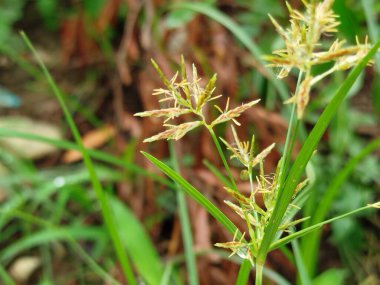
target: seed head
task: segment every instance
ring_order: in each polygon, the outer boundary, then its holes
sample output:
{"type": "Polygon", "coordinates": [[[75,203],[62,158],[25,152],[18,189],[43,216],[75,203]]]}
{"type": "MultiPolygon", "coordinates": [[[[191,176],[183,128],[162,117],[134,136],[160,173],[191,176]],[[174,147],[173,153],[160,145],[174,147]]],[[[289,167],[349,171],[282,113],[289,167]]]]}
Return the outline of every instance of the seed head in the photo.
{"type": "Polygon", "coordinates": [[[258,103],[259,99],[229,110],[229,99],[223,112],[220,107],[216,106],[221,113],[211,124],[207,124],[205,117],[204,108],[212,101],[220,97],[221,95],[214,96],[215,86],[217,78],[215,73],[204,88],[200,85],[200,80],[197,70],[194,64],[192,66],[192,79],[188,78],[183,57],[181,57],[181,80],[178,82],[178,72],[170,79],[166,78],[156,62],[152,60],[152,63],[166,88],[159,88],[154,90],[153,95],[163,97],[158,101],[169,106],[159,109],[136,113],[135,116],[146,117],[165,117],[164,126],[168,129],[143,141],[150,142],[162,139],[173,139],[177,140],[183,137],[186,133],[203,124],[209,127],[232,120],[234,122],[239,125],[236,118],[249,108],[258,103]],[[178,125],[168,124],[169,121],[181,116],[185,114],[192,114],[200,119],[178,125]]]}
{"type": "Polygon", "coordinates": [[[356,46],[344,46],[344,41],[335,40],[327,51],[321,50],[321,39],[323,35],[328,35],[335,34],[339,25],[338,17],[334,12],[332,8],[334,0],[325,0],[318,3],[318,1],[302,0],[306,10],[302,12],[292,8],[287,2],[290,18],[290,26],[286,29],[281,26],[273,17],[269,16],[273,24],[285,43],[285,48],[273,52],[273,55],[265,56],[266,60],[270,62],[269,66],[279,68],[278,78],[285,78],[293,68],[297,69],[305,74],[305,77],[294,97],[285,102],[297,104],[297,114],[299,119],[302,118],[305,109],[309,101],[311,87],[328,75],[338,70],[347,70],[357,65],[364,57],[372,46],[368,44],[367,36],[363,44],[356,40],[356,46]],[[329,70],[320,75],[311,77],[311,70],[313,66],[332,61],[336,63],[329,70]]]}

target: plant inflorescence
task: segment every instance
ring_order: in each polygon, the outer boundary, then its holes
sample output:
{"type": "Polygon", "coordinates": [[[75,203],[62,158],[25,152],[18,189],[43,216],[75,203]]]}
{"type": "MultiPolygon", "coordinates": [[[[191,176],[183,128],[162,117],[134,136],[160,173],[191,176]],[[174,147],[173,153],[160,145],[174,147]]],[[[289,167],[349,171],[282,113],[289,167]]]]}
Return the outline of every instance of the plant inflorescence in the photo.
{"type": "MultiPolygon", "coordinates": [[[[365,65],[372,63],[371,59],[380,43],[373,47],[368,43],[367,37],[362,44],[357,38],[355,46],[345,46],[345,41],[336,39],[330,44],[324,43],[324,36],[336,33],[339,24],[338,17],[332,10],[333,0],[325,0],[320,2],[303,0],[306,10],[302,13],[287,4],[290,15],[290,27],[285,29],[271,15],[270,17],[276,29],[285,42],[285,48],[274,51],[272,55],[266,57],[272,67],[279,68],[278,78],[287,77],[292,69],[299,69],[299,80],[294,95],[284,103],[294,104],[284,151],[275,172],[269,175],[264,173],[264,160],[274,147],[274,143],[268,146],[261,152],[255,153],[255,135],[248,141],[241,141],[233,124],[231,126],[234,142],[215,136],[214,127],[219,124],[232,121],[236,125],[240,126],[237,117],[260,101],[258,99],[231,109],[228,99],[225,108],[213,105],[220,113],[216,119],[209,120],[207,114],[209,104],[215,102],[222,95],[214,95],[216,80],[216,75],[212,76],[205,86],[201,86],[196,67],[192,65],[192,74],[188,77],[183,57],[181,59],[181,79],[177,72],[171,79],[167,79],[156,63],[152,61],[154,66],[166,88],[156,89],[153,94],[160,96],[161,109],[134,114],[143,117],[165,117],[163,125],[166,130],[146,139],[145,143],[163,139],[170,140],[179,140],[190,131],[203,125],[209,131],[230,180],[224,188],[236,202],[224,201],[245,221],[246,229],[242,234],[235,226],[235,233],[232,241],[215,244],[219,247],[227,248],[256,267],[256,284],[262,284],[263,267],[268,252],[314,230],[331,221],[345,217],[366,209],[378,207],[378,203],[368,205],[351,212],[311,226],[296,233],[294,226],[308,219],[308,217],[292,220],[305,201],[303,197],[298,204],[293,203],[308,183],[308,179],[301,181],[303,172],[334,113],[365,65]],[[297,134],[297,127],[303,116],[310,99],[310,94],[313,86],[333,72],[354,68],[351,73],[321,116],[325,120],[320,120],[311,132],[293,165],[289,161],[297,134]],[[221,147],[222,143],[231,153],[231,159],[237,159],[243,167],[240,178],[250,180],[250,193],[247,197],[240,192],[221,147]],[[329,69],[320,74],[315,74],[313,66],[331,62],[329,69]],[[190,115],[195,119],[178,124],[174,123],[179,116],[190,115]],[[257,203],[257,195],[262,197],[263,203],[257,203]],[[294,128],[293,119],[296,117],[297,122],[294,128]],[[283,237],[283,232],[289,232],[287,236],[283,237]]],[[[147,158],[179,184],[186,186],[195,200],[200,201],[199,194],[190,184],[185,183],[179,175],[175,175],[152,156],[146,154],[147,158]]],[[[215,216],[215,210],[209,210],[209,212],[215,216]]]]}
{"type": "Polygon", "coordinates": [[[272,63],[270,65],[280,69],[277,78],[282,78],[287,77],[290,71],[295,68],[304,73],[305,75],[296,94],[284,103],[297,103],[297,112],[298,118],[302,118],[305,109],[309,101],[311,88],[318,82],[327,76],[339,70],[346,70],[356,66],[370,50],[371,46],[368,42],[367,36],[362,44],[357,37],[355,46],[345,46],[345,41],[337,39],[330,44],[323,41],[323,36],[330,36],[336,33],[339,25],[338,17],[331,8],[335,0],[325,0],[321,2],[303,0],[306,9],[304,13],[294,9],[287,2],[287,6],[290,16],[290,26],[286,29],[281,26],[274,18],[270,16],[272,22],[285,43],[285,48],[273,52],[273,55],[266,56],[266,59],[272,63]],[[315,75],[311,72],[314,66],[333,61],[334,65],[321,74],[315,75]]]}

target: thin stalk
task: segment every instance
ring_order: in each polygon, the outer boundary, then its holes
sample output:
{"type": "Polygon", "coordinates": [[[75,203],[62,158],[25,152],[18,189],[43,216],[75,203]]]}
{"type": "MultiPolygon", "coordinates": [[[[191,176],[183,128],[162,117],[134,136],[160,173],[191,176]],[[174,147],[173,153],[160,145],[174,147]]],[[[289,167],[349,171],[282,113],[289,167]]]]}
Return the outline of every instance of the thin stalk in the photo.
{"type": "Polygon", "coordinates": [[[215,134],[214,130],[210,126],[206,126],[209,131],[212,138],[216,147],[220,157],[221,157],[223,164],[227,172],[227,174],[235,191],[238,191],[238,189],[235,181],[233,177],[230,169],[224,154],[220,144],[215,134]]]}
{"type": "MultiPolygon", "coordinates": [[[[220,144],[211,126],[206,126],[209,131],[220,156],[223,162],[225,168],[234,190],[237,192],[239,192],[235,181],[233,177],[230,169],[222,149],[220,144]]],[[[241,266],[243,266],[239,272],[238,280],[239,279],[249,278],[248,277],[244,277],[249,275],[250,270],[245,270],[246,264],[243,262],[241,266]]],[[[252,232],[249,220],[245,212],[244,211],[245,219],[246,223],[251,235],[252,235],[251,231],[252,232]]],[[[254,248],[252,244],[252,252],[254,252],[254,248]]],[[[251,236],[251,238],[255,238],[253,237],[251,236]]]]}
{"type": "Polygon", "coordinates": [[[256,267],[255,265],[256,270],[255,273],[256,273],[255,280],[255,285],[262,285],[263,275],[263,271],[264,265],[262,264],[256,263],[256,267]]]}
{"type": "MultiPolygon", "coordinates": [[[[282,159],[280,173],[280,182],[279,187],[282,187],[290,161],[294,144],[296,135],[297,133],[299,122],[296,118],[296,104],[293,104],[293,105],[289,122],[285,144],[282,159]],[[296,120],[296,125],[297,126],[293,127],[295,122],[294,122],[296,120]]],[[[298,77],[295,94],[298,90],[302,80],[303,73],[304,72],[300,71],[298,77]]]]}
{"type": "MultiPolygon", "coordinates": [[[[190,220],[188,212],[187,205],[184,192],[176,182],[176,186],[177,190],[176,193],[178,206],[178,210],[181,223],[180,222],[184,246],[185,253],[186,265],[188,271],[189,283],[191,285],[198,285],[198,275],[196,267],[196,260],[195,255],[193,249],[193,243],[191,227],[190,220]]],[[[176,153],[173,142],[169,141],[170,156],[173,169],[178,173],[180,173],[180,170],[176,153]]]]}
{"type": "Polygon", "coordinates": [[[64,99],[54,80],[34,47],[25,33],[21,32],[21,35],[26,44],[33,53],[53,92],[60,105],[72,133],[83,157],[84,162],[88,170],[92,185],[101,208],[101,212],[102,216],[111,238],[116,254],[118,258],[124,275],[128,283],[128,284],[135,285],[136,281],[129,261],[124,249],[118,230],[117,224],[107,200],[104,191],[100,182],[89,154],[84,146],[78,129],[72,117],[64,99]]]}
{"type": "MultiPolygon", "coordinates": [[[[296,117],[296,104],[293,104],[292,110],[288,129],[282,158],[281,159],[280,174],[279,183],[280,191],[282,190],[283,184],[287,175],[287,170],[289,166],[292,152],[299,124],[299,120],[296,117]]],[[[262,273],[263,267],[265,263],[268,251],[261,255],[260,260],[256,260],[256,285],[262,285],[262,273]]],[[[303,73],[304,72],[300,71],[298,77],[296,89],[295,93],[297,93],[302,79],[303,73]]],[[[277,201],[278,203],[282,201],[277,201]]]]}
{"type": "MultiPolygon", "coordinates": [[[[254,192],[254,188],[253,183],[252,173],[250,173],[249,176],[250,187],[251,193],[255,193],[254,192]]],[[[257,240],[261,240],[261,234],[259,228],[258,228],[256,232],[257,238],[257,240]]],[[[259,222],[259,218],[257,212],[255,211],[253,211],[254,219],[255,217],[256,222],[259,222]]],[[[255,199],[254,194],[252,196],[253,203],[255,203],[255,199]]]]}
{"type": "Polygon", "coordinates": [[[250,261],[246,260],[243,260],[239,270],[238,276],[236,281],[236,285],[244,285],[248,284],[249,274],[251,269],[251,265],[250,261]]]}
{"type": "MultiPolygon", "coordinates": [[[[301,280],[301,284],[304,285],[311,285],[311,281],[303,259],[302,256],[300,249],[300,246],[298,240],[295,239],[291,241],[291,242],[294,254],[295,260],[299,278],[301,280]]],[[[293,234],[294,230],[294,228],[292,231],[293,234]]]]}

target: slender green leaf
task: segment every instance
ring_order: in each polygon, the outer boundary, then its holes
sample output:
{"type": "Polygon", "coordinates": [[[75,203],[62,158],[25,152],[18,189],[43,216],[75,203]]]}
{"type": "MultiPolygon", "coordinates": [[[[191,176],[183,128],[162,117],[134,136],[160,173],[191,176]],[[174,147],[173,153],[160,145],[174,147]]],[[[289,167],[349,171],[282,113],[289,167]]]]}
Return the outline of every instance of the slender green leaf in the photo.
{"type": "Polygon", "coordinates": [[[310,277],[309,276],[301,253],[300,248],[298,241],[298,240],[295,239],[291,241],[294,255],[294,257],[297,268],[298,275],[300,276],[301,284],[304,285],[310,285],[311,283],[310,277]]]}
{"type": "Polygon", "coordinates": [[[44,229],[24,237],[14,242],[3,249],[0,255],[0,259],[3,264],[9,261],[17,255],[28,249],[51,242],[56,242],[60,240],[68,240],[70,236],[75,239],[96,241],[101,240],[106,238],[103,228],[98,227],[82,226],[73,226],[65,227],[63,226],[59,228],[54,228],[44,229]]]}
{"type": "Polygon", "coordinates": [[[344,269],[335,268],[331,268],[321,273],[318,277],[313,280],[312,285],[322,285],[329,284],[340,285],[344,284],[344,279],[345,279],[347,275],[347,271],[344,269]]]}
{"type": "MultiPolygon", "coordinates": [[[[195,285],[199,284],[198,279],[198,274],[196,266],[196,259],[193,250],[193,242],[191,226],[185,196],[185,194],[182,190],[180,185],[176,183],[177,193],[177,197],[178,209],[181,225],[181,231],[183,238],[183,243],[185,251],[186,265],[187,266],[189,283],[191,285],[195,285]]],[[[176,172],[180,174],[180,169],[178,161],[173,142],[169,141],[170,154],[171,162],[176,172]]]]}
{"type": "MultiPolygon", "coordinates": [[[[376,0],[361,0],[365,15],[368,29],[371,41],[375,42],[379,39],[380,35],[380,30],[379,23],[377,20],[377,12],[374,6],[376,0]]],[[[379,80],[375,79],[372,84],[372,98],[375,109],[380,114],[380,96],[378,96],[378,91],[380,88],[380,84],[379,80]]],[[[380,54],[377,55],[377,60],[375,64],[375,68],[377,72],[377,79],[380,75],[380,54]]]]}
{"type": "Polygon", "coordinates": [[[162,277],[164,267],[156,250],[149,236],[140,222],[126,206],[117,199],[111,196],[108,196],[108,200],[115,215],[118,228],[121,237],[124,245],[131,259],[137,270],[146,282],[150,285],[158,285],[162,277]]]}
{"type": "MultiPolygon", "coordinates": [[[[77,234],[82,230],[76,231],[77,227],[65,227],[57,228],[46,220],[25,212],[19,211],[13,208],[4,207],[0,209],[1,217],[12,218],[19,218],[31,224],[35,224],[46,228],[46,229],[37,233],[42,235],[42,238],[44,237],[55,236],[55,238],[51,238],[51,242],[55,242],[58,240],[67,241],[72,248],[77,252],[79,257],[82,258],[95,273],[111,284],[115,284],[119,285],[119,283],[102,268],[78,243],[72,235],[70,235],[70,230],[65,232],[65,229],[70,229],[77,234]]],[[[108,240],[108,238],[105,234],[104,229],[100,229],[98,233],[91,230],[87,233],[87,238],[90,239],[92,233],[93,235],[92,239],[95,244],[103,243],[103,240],[108,240]]],[[[21,240],[23,245],[28,244],[31,246],[36,246],[40,245],[39,243],[45,242],[46,245],[47,240],[39,238],[32,237],[35,233],[21,240]],[[35,244],[32,243],[34,239],[35,244]]],[[[16,245],[14,251],[20,250],[16,245]]],[[[0,262],[3,258],[0,254],[0,262]]],[[[97,227],[88,227],[92,229],[97,227]]],[[[85,236],[80,237],[85,239],[85,236]]]]}
{"type": "Polygon", "coordinates": [[[332,222],[338,220],[357,214],[362,211],[370,209],[375,207],[372,205],[369,205],[362,207],[341,215],[335,217],[319,223],[308,227],[306,228],[291,234],[271,244],[270,249],[271,250],[273,250],[283,246],[295,239],[296,239],[310,233],[315,230],[320,228],[324,225],[332,222]]]}
{"type": "MultiPolygon", "coordinates": [[[[211,202],[203,195],[193,186],[182,177],[165,164],[148,153],[142,152],[143,155],[153,164],[174,181],[179,184],[182,188],[188,195],[202,206],[219,222],[233,235],[238,230],[231,220],[230,220],[211,202]]],[[[240,230],[237,234],[241,236],[240,230]]]]}
{"type": "MultiPolygon", "coordinates": [[[[118,158],[112,155],[105,152],[91,149],[86,149],[88,153],[92,158],[111,164],[122,167],[131,172],[149,177],[163,184],[172,187],[174,186],[167,180],[144,169],[138,166],[123,159],[118,158]]],[[[58,148],[68,150],[80,150],[79,146],[76,144],[66,140],[52,139],[47,137],[21,132],[3,128],[0,128],[0,137],[14,137],[28,140],[32,140],[41,142],[52,145],[58,148]]]]}
{"type": "Polygon", "coordinates": [[[352,70],[331,101],[325,109],[310,134],[307,138],[290,171],[283,188],[280,193],[272,216],[270,220],[257,256],[257,262],[263,264],[274,237],[283,218],[285,212],[292,198],[294,190],[299,182],[307,164],[327,127],[335,113],[357,78],[368,62],[376,53],[380,46],[380,41],[376,43],[376,44],[359,64],[352,70]]]}
{"type": "Polygon", "coordinates": [[[3,284],[8,285],[16,285],[16,284],[12,279],[12,278],[1,264],[0,265],[0,280],[4,281],[3,282],[3,284]]]}
{"type": "Polygon", "coordinates": [[[173,264],[172,262],[168,262],[166,265],[162,275],[162,277],[160,281],[160,285],[170,285],[170,277],[173,270],[173,264]]]}
{"type": "MultiPolygon", "coordinates": [[[[314,214],[311,219],[310,224],[315,224],[323,221],[326,217],[335,197],[336,197],[343,184],[349,176],[354,170],[357,164],[375,150],[380,148],[380,139],[376,139],[370,143],[355,156],[356,157],[351,158],[330,183],[320,201],[318,201],[318,206],[316,209],[314,214]]],[[[302,242],[303,255],[309,271],[313,276],[316,265],[317,259],[317,252],[321,234],[321,230],[317,230],[312,233],[305,239],[302,242]]]]}
{"type": "Polygon", "coordinates": [[[209,162],[207,160],[203,160],[203,164],[214,174],[216,178],[218,178],[220,182],[227,187],[232,188],[233,186],[229,180],[220,172],[221,171],[209,162]]]}
{"type": "Polygon", "coordinates": [[[48,83],[57,99],[64,114],[67,122],[83,157],[84,162],[88,170],[91,180],[92,185],[101,208],[102,217],[106,225],[118,258],[120,262],[123,273],[127,280],[131,285],[135,285],[136,281],[130,264],[128,258],[125,254],[116,225],[114,217],[110,208],[106,200],[105,194],[101,184],[98,178],[90,156],[82,141],[81,136],[72,116],[66,104],[60,89],[59,89],[50,73],[29,39],[25,33],[21,32],[21,36],[28,47],[32,52],[38,63],[48,83]]]}
{"type": "Polygon", "coordinates": [[[252,266],[251,262],[247,260],[243,260],[242,264],[241,264],[236,282],[236,285],[244,285],[248,284],[249,275],[251,270],[252,266]]]}

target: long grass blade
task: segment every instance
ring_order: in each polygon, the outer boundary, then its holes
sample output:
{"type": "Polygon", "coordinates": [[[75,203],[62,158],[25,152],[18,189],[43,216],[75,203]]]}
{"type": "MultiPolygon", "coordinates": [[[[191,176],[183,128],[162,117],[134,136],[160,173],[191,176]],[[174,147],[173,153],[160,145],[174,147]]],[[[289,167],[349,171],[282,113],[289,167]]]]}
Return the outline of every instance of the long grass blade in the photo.
{"type": "MultiPolygon", "coordinates": [[[[134,164],[110,154],[105,152],[93,149],[86,149],[89,155],[94,159],[117,166],[122,167],[132,173],[145,176],[170,187],[174,187],[172,183],[166,179],[162,177],[148,171],[134,164]]],[[[80,149],[78,145],[72,142],[65,140],[54,139],[34,134],[16,131],[4,128],[0,128],[0,137],[9,138],[17,138],[36,141],[48,144],[56,147],[60,149],[71,150],[75,150],[79,151],[80,149]]]]}
{"type": "MultiPolygon", "coordinates": [[[[192,233],[189,215],[186,201],[185,194],[182,190],[180,185],[176,183],[177,191],[177,197],[178,209],[181,225],[181,230],[183,238],[183,243],[185,251],[186,265],[187,266],[189,283],[191,285],[195,285],[199,284],[198,279],[198,274],[196,266],[196,259],[193,250],[193,242],[192,233]]],[[[178,161],[173,142],[169,141],[170,156],[172,165],[174,169],[177,173],[180,173],[180,169],[178,161]]]]}
{"type": "Polygon", "coordinates": [[[327,127],[342,102],[357,78],[365,67],[370,59],[374,56],[380,46],[380,40],[374,46],[360,63],[352,70],[331,101],[323,112],[318,121],[307,138],[290,171],[283,188],[280,193],[272,216],[270,220],[257,256],[257,262],[263,264],[265,263],[266,256],[269,250],[278,228],[283,218],[285,212],[292,198],[294,190],[299,182],[308,162],[327,127]]]}
{"type": "MultiPolygon", "coordinates": [[[[330,183],[320,201],[318,201],[318,206],[315,211],[315,213],[311,219],[310,224],[315,224],[323,221],[326,217],[335,197],[336,197],[343,184],[349,176],[354,170],[357,164],[375,150],[380,148],[380,139],[376,139],[370,143],[363,149],[354,157],[349,160],[344,167],[335,177],[331,183],[330,183]]],[[[308,238],[302,240],[302,250],[303,254],[309,273],[313,275],[315,270],[317,258],[317,253],[321,234],[321,230],[316,230],[307,237],[308,238]]]]}
{"type": "Polygon", "coordinates": [[[299,244],[297,239],[295,239],[291,241],[295,261],[297,268],[298,274],[300,278],[301,282],[302,285],[311,285],[311,281],[307,271],[305,263],[302,256],[299,244]]]}
{"type": "MultiPolygon", "coordinates": [[[[56,236],[50,240],[55,242],[58,240],[67,241],[72,248],[77,252],[79,257],[100,277],[111,284],[116,285],[121,285],[101,267],[96,262],[78,243],[72,235],[70,235],[70,231],[65,231],[65,229],[70,229],[74,232],[77,227],[65,227],[57,228],[52,224],[36,216],[17,210],[13,207],[5,207],[0,210],[1,217],[21,219],[31,224],[35,224],[44,227],[45,229],[29,236],[20,241],[25,248],[15,246],[12,254],[12,249],[10,249],[11,253],[5,253],[9,255],[19,255],[21,250],[26,249],[30,247],[46,244],[49,240],[33,237],[34,234],[39,234],[43,237],[49,237],[49,232],[56,236]],[[58,229],[57,233],[56,229],[58,229]]],[[[84,234],[79,238],[84,239],[92,240],[96,243],[102,242],[100,241],[106,238],[103,228],[96,231],[97,227],[88,227],[92,229],[86,234],[84,234]]],[[[5,264],[2,260],[2,255],[0,255],[0,264],[5,264]]],[[[12,257],[8,257],[9,261],[12,257]]]]}
{"type": "Polygon", "coordinates": [[[109,202],[115,214],[117,224],[123,243],[129,254],[134,265],[141,276],[148,285],[159,285],[163,275],[164,267],[156,250],[149,236],[140,222],[135,216],[131,210],[127,208],[124,204],[114,197],[108,196],[109,202]]]}
{"type": "Polygon", "coordinates": [[[47,243],[56,241],[61,240],[68,240],[68,237],[71,237],[75,239],[88,240],[96,241],[107,237],[104,234],[104,229],[99,227],[81,226],[73,226],[63,227],[63,226],[59,228],[53,228],[45,229],[29,235],[19,240],[14,242],[3,250],[0,256],[1,263],[3,264],[7,263],[19,253],[25,250],[39,245],[43,245],[47,243]]]}
{"type": "Polygon", "coordinates": [[[244,285],[248,284],[249,275],[252,267],[251,262],[247,260],[243,260],[242,264],[241,264],[236,282],[236,285],[244,285]]]}
{"type": "Polygon", "coordinates": [[[16,285],[16,284],[13,280],[12,278],[1,264],[0,265],[0,280],[4,281],[3,282],[3,284],[8,285],[16,285]]]}
{"type": "Polygon", "coordinates": [[[236,231],[238,231],[238,236],[241,237],[241,234],[231,220],[230,220],[210,201],[203,195],[193,186],[182,177],[165,164],[153,156],[145,152],[141,153],[154,165],[174,181],[179,184],[184,191],[193,199],[206,209],[206,210],[232,234],[235,234],[236,231]]]}
{"type": "Polygon", "coordinates": [[[123,273],[129,284],[134,285],[137,283],[127,256],[123,249],[122,243],[119,235],[114,217],[110,208],[106,200],[106,197],[101,184],[98,178],[90,156],[83,144],[79,131],[68,109],[60,90],[56,84],[53,78],[43,62],[29,39],[25,33],[21,32],[21,35],[24,41],[35,57],[46,79],[62,109],[68,124],[83,157],[84,162],[89,172],[91,178],[91,182],[100,205],[103,218],[110,235],[115,251],[120,263],[123,273]]]}
{"type": "Polygon", "coordinates": [[[218,168],[213,165],[208,161],[207,160],[203,160],[203,164],[207,167],[222,184],[227,187],[232,188],[233,186],[229,180],[222,174],[218,168]]]}
{"type": "Polygon", "coordinates": [[[355,215],[365,210],[372,209],[375,207],[371,204],[354,210],[335,217],[324,221],[317,224],[313,225],[289,235],[271,244],[270,249],[271,250],[272,250],[276,249],[285,245],[293,240],[308,234],[320,228],[325,225],[335,221],[338,220],[351,216],[355,215]]]}

